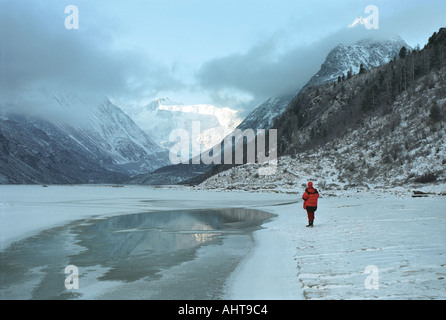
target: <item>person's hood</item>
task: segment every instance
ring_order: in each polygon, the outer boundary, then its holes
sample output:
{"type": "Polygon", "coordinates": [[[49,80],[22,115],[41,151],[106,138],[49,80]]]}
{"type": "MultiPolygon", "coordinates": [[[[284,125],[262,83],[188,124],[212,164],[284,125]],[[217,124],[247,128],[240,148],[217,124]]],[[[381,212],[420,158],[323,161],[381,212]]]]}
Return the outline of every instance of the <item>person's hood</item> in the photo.
{"type": "Polygon", "coordinates": [[[309,181],[311,182],[308,182],[308,188],[313,188],[313,182],[309,181]]]}

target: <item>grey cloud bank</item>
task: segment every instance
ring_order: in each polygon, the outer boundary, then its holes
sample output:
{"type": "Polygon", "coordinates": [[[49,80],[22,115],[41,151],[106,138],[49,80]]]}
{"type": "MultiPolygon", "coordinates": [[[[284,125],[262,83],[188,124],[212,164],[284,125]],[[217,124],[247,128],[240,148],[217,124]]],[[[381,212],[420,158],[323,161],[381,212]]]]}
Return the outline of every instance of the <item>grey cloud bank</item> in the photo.
{"type": "Polygon", "coordinates": [[[273,97],[279,97],[283,95],[297,93],[319,69],[330,50],[341,43],[352,44],[365,38],[378,39],[384,39],[398,35],[381,30],[368,30],[361,27],[359,28],[338,30],[308,46],[297,46],[284,52],[280,52],[280,42],[272,38],[254,47],[249,51],[243,54],[235,54],[215,59],[204,64],[197,74],[201,86],[217,93],[231,88],[241,90],[249,93],[256,98],[256,103],[260,103],[266,99],[273,97]]]}
{"type": "MultiPolygon", "coordinates": [[[[64,26],[65,13],[62,6],[59,12],[53,9],[46,11],[45,5],[27,1],[1,1],[0,6],[0,66],[1,70],[0,87],[3,102],[25,100],[34,94],[42,96],[46,90],[54,94],[74,92],[88,98],[95,97],[101,99],[108,95],[139,96],[156,92],[165,88],[178,88],[182,86],[181,82],[170,75],[170,71],[166,66],[149,60],[139,52],[123,49],[113,50],[111,43],[112,36],[107,29],[82,29],[82,21],[80,30],[67,30],[64,26]]],[[[37,108],[45,108],[42,104],[37,108]]],[[[6,108],[5,103],[1,108],[6,108]]]]}
{"type": "MultiPolygon", "coordinates": [[[[0,0],[0,91],[2,99],[1,109],[6,109],[9,101],[24,100],[23,95],[32,97],[33,92],[76,92],[86,100],[111,96],[124,103],[132,103],[167,95],[173,99],[182,101],[181,95],[197,98],[192,103],[207,103],[234,108],[248,112],[266,99],[296,92],[316,73],[330,50],[341,42],[354,42],[365,36],[386,36],[398,34],[413,47],[415,39],[425,39],[446,22],[446,6],[442,1],[399,3],[377,1],[380,17],[380,30],[350,29],[345,28],[359,16],[368,16],[363,11],[369,3],[365,1],[356,1],[354,10],[350,1],[326,2],[298,2],[282,0],[267,5],[248,0],[226,2],[224,12],[219,12],[208,2],[199,13],[197,4],[171,0],[169,8],[165,2],[149,1],[94,1],[74,0],[66,3],[54,0],[0,0]],[[65,6],[78,5],[80,14],[80,30],[67,30],[64,26],[65,6]],[[213,20],[211,15],[225,14],[239,10],[236,20],[218,18],[219,26],[210,24],[213,20]],[[174,34],[186,35],[195,42],[187,47],[174,34]],[[286,9],[295,11],[278,19],[267,11],[274,8],[283,16],[286,9]],[[234,34],[239,23],[243,37],[234,34]],[[191,54],[196,51],[196,58],[191,66],[191,54]],[[261,35],[252,30],[270,31],[261,35]],[[249,11],[257,18],[250,21],[249,11]],[[182,10],[172,10],[178,4],[182,10]],[[288,21],[279,26],[278,20],[288,21]],[[208,48],[202,48],[203,43],[208,43],[208,48]],[[248,41],[240,48],[243,39],[248,41]],[[156,28],[161,21],[163,28],[156,28]],[[200,15],[206,15],[198,22],[200,15]]],[[[33,108],[45,109],[45,103],[38,105],[34,103],[33,108]]]]}

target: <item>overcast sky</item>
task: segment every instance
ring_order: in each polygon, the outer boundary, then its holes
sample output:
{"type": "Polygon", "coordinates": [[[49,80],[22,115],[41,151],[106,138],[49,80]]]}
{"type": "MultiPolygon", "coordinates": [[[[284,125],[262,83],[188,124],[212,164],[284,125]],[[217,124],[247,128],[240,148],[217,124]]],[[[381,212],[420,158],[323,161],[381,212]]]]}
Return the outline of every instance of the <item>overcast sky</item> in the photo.
{"type": "Polygon", "coordinates": [[[143,104],[161,96],[186,103],[206,103],[248,111],[267,98],[297,91],[319,68],[329,50],[339,43],[352,41],[358,37],[358,32],[347,28],[358,16],[368,17],[364,11],[367,5],[375,5],[379,10],[379,30],[367,30],[361,26],[361,35],[376,34],[388,36],[398,34],[411,46],[424,45],[431,34],[446,24],[446,2],[442,0],[418,0],[406,1],[384,0],[336,0],[154,0],[0,0],[0,93],[5,97],[35,90],[60,92],[68,89],[86,96],[92,95],[113,97],[124,106],[143,104]],[[73,4],[79,9],[79,29],[66,29],[65,21],[69,15],[64,9],[73,4]]]}

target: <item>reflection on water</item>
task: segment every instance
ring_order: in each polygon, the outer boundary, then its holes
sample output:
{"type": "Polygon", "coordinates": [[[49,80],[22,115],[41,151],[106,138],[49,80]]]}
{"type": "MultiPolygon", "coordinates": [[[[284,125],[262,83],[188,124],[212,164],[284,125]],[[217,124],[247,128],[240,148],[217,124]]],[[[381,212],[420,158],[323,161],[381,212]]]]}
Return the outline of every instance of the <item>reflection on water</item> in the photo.
{"type": "Polygon", "coordinates": [[[237,208],[187,211],[153,212],[118,216],[99,220],[79,221],[66,226],[45,231],[37,236],[20,241],[1,253],[0,268],[0,299],[11,299],[82,298],[83,291],[67,291],[64,286],[64,280],[66,276],[63,272],[65,266],[72,264],[81,269],[80,280],[82,280],[82,270],[92,270],[98,273],[94,281],[98,282],[115,281],[126,284],[120,292],[109,293],[104,292],[99,297],[124,299],[132,296],[121,296],[127,287],[128,292],[135,292],[135,285],[144,282],[144,292],[137,295],[142,298],[179,299],[217,298],[225,279],[249,250],[252,245],[251,233],[273,215],[261,211],[237,208]],[[206,282],[208,292],[203,292],[203,283],[190,281],[192,278],[206,282]],[[197,252],[201,249],[210,248],[199,256],[197,252]]]}

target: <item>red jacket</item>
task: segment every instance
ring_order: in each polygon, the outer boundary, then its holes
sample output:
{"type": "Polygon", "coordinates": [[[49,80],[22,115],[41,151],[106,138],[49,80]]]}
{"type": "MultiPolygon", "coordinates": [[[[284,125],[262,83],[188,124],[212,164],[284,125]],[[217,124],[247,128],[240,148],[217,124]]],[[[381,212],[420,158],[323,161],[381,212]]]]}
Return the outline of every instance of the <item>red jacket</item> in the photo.
{"type": "Polygon", "coordinates": [[[307,206],[310,207],[317,207],[319,195],[318,191],[314,188],[312,187],[308,187],[302,197],[302,198],[304,201],[303,207],[305,210],[307,206]]]}

